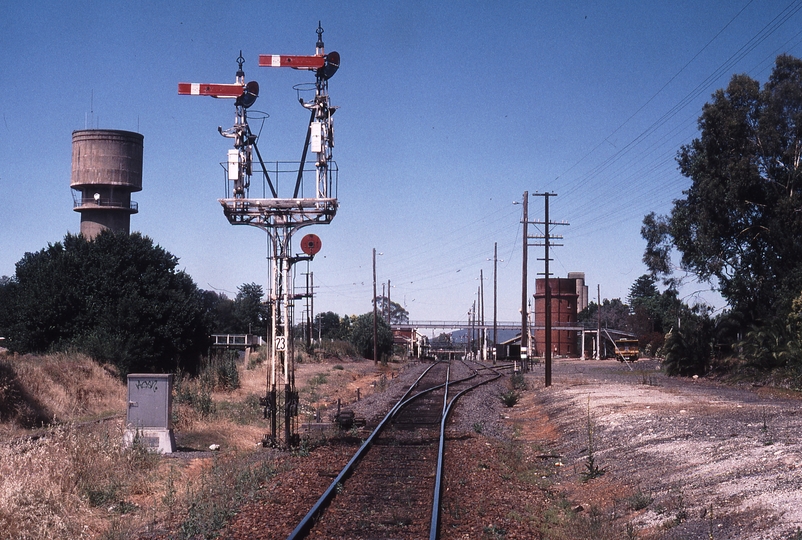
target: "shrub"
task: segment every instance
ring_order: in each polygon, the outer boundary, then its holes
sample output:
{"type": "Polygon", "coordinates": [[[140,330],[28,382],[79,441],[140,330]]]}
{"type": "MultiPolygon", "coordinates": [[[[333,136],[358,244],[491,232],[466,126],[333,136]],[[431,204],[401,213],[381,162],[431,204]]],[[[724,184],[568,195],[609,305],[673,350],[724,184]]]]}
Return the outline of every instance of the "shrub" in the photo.
{"type": "Polygon", "coordinates": [[[522,373],[515,373],[510,377],[510,382],[512,389],[517,390],[527,390],[527,383],[522,373]]]}
{"type": "Polygon", "coordinates": [[[233,390],[240,387],[240,378],[238,370],[238,355],[236,351],[226,351],[221,354],[214,355],[203,364],[201,379],[205,380],[211,388],[219,390],[233,390]]]}
{"type": "Polygon", "coordinates": [[[359,355],[354,345],[347,341],[323,339],[318,345],[318,349],[323,355],[340,359],[344,359],[357,357],[359,355]]]}
{"type": "Polygon", "coordinates": [[[7,329],[8,348],[21,353],[76,349],[88,354],[98,361],[115,364],[122,379],[130,372],[169,372],[180,366],[195,372],[202,351],[207,349],[209,331],[201,293],[189,275],[177,269],[179,259],[153,243],[151,239],[138,233],[129,234],[104,231],[90,242],[82,236],[67,235],[61,243],[52,244],[36,253],[28,253],[17,263],[13,286],[4,293],[14,310],[14,320],[7,329]]]}
{"type": "Polygon", "coordinates": [[[501,400],[505,407],[509,408],[514,406],[520,400],[520,396],[515,390],[511,390],[500,395],[501,400]]]}
{"type": "Polygon", "coordinates": [[[181,372],[175,377],[174,392],[174,399],[177,404],[187,404],[204,418],[215,412],[216,408],[211,396],[211,388],[208,381],[202,377],[192,378],[185,373],[181,372]]]}
{"type": "Polygon", "coordinates": [[[713,326],[711,321],[707,318],[698,317],[689,319],[680,330],[674,330],[667,335],[664,347],[665,358],[663,365],[668,375],[690,376],[695,375],[702,375],[706,373],[711,363],[713,348],[713,326]]]}

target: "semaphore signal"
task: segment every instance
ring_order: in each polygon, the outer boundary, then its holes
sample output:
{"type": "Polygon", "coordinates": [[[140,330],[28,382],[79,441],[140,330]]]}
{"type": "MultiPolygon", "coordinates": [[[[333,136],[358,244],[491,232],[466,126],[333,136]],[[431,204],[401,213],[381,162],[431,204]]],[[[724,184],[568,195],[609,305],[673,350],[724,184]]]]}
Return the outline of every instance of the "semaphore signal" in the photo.
{"type": "Polygon", "coordinates": [[[293,255],[291,240],[294,231],[310,225],[330,223],[339,208],[336,193],[338,169],[332,158],[333,138],[333,115],[337,108],[330,105],[327,81],[339,70],[340,58],[337,52],[325,53],[322,39],[323,29],[318,25],[315,55],[259,55],[259,67],[286,67],[315,72],[314,97],[308,100],[299,99],[301,105],[310,112],[309,123],[297,172],[292,197],[280,197],[278,176],[289,172],[284,167],[287,162],[276,162],[273,168],[266,167],[257,145],[258,136],[251,131],[248,124],[247,111],[259,96],[259,85],[255,81],[245,82],[242,52],[237,60],[238,69],[234,83],[178,83],[179,95],[198,95],[216,98],[233,98],[236,113],[234,126],[226,130],[218,127],[219,134],[234,140],[234,148],[229,150],[225,164],[227,186],[233,183],[231,195],[219,200],[225,215],[231,224],[256,226],[267,232],[273,246],[270,254],[272,285],[270,292],[271,315],[270,366],[267,383],[267,394],[260,402],[265,408],[265,417],[270,419],[270,434],[265,436],[265,443],[290,447],[298,444],[297,425],[299,399],[294,377],[292,266],[300,260],[311,261],[322,245],[316,235],[307,235],[300,245],[304,254],[293,255]],[[302,195],[307,154],[314,154],[314,191],[310,196],[302,195]],[[255,198],[250,196],[251,175],[261,172],[271,197],[255,198]],[[284,385],[283,396],[277,389],[284,385]]]}

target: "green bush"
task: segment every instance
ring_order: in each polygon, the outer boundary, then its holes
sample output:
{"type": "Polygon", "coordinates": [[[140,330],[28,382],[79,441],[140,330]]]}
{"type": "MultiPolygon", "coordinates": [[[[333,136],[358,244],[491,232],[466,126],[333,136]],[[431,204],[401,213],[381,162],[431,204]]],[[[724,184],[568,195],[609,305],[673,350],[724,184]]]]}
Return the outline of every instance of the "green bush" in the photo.
{"type": "Polygon", "coordinates": [[[359,356],[359,354],[353,344],[347,341],[323,339],[318,345],[318,350],[325,356],[341,359],[353,358],[359,356]]]}
{"type": "Polygon", "coordinates": [[[207,381],[208,386],[218,390],[233,390],[240,387],[240,380],[238,368],[238,355],[236,351],[225,351],[224,353],[213,356],[204,363],[201,374],[201,378],[207,381]]]}
{"type": "Polygon", "coordinates": [[[175,379],[174,390],[174,399],[177,404],[186,404],[199,413],[202,417],[206,417],[214,413],[216,409],[211,393],[212,388],[209,386],[209,382],[202,377],[193,378],[185,373],[179,372],[175,379]]]}
{"type": "Polygon", "coordinates": [[[511,390],[500,395],[501,400],[505,407],[509,408],[513,406],[519,402],[520,396],[517,391],[511,390]]]}
{"type": "Polygon", "coordinates": [[[682,376],[703,375],[708,371],[713,355],[713,323],[708,317],[698,317],[684,322],[682,328],[678,330],[674,330],[667,335],[664,347],[665,360],[663,366],[667,374],[673,376],[677,375],[682,376]]]}
{"type": "Polygon", "coordinates": [[[7,324],[8,348],[21,353],[71,349],[86,353],[96,360],[116,365],[123,380],[130,372],[170,372],[179,367],[195,372],[202,353],[208,348],[209,328],[201,292],[188,274],[177,269],[178,259],[139,233],[128,234],[104,231],[91,241],[69,234],[63,240],[35,253],[28,253],[17,263],[14,279],[2,287],[5,308],[15,314],[10,324],[2,322],[8,318],[0,313],[0,324],[7,324]]]}
{"type": "Polygon", "coordinates": [[[516,373],[511,376],[510,381],[511,386],[515,390],[527,390],[527,383],[522,373],[516,373]]]}

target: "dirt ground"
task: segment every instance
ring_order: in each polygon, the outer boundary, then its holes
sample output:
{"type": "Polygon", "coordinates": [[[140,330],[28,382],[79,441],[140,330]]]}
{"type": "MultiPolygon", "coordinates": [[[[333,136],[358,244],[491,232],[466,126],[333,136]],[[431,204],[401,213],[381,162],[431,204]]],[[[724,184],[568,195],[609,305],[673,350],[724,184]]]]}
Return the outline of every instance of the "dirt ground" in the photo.
{"type": "Polygon", "coordinates": [[[802,402],[798,393],[751,386],[733,388],[708,379],[670,378],[661,374],[657,360],[641,360],[631,365],[612,360],[555,359],[552,387],[544,388],[543,366],[538,366],[527,378],[533,391],[530,414],[542,408],[549,420],[540,426],[553,426],[556,432],[550,435],[560,452],[558,486],[579,509],[595,508],[609,514],[630,512],[626,518],[637,538],[802,539],[802,402]],[[602,476],[584,483],[575,481],[579,473],[587,470],[589,448],[602,476]],[[622,497],[628,497],[629,509],[622,502],[622,497]],[[633,506],[633,493],[640,503],[633,506]]]}

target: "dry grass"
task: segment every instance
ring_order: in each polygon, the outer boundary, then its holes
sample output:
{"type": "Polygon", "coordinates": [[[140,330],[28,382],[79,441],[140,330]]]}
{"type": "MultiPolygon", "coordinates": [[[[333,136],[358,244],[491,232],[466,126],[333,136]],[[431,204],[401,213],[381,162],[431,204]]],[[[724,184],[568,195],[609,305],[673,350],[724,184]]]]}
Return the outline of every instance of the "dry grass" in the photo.
{"type": "Polygon", "coordinates": [[[81,427],[73,424],[54,427],[36,439],[18,439],[12,444],[0,446],[0,530],[4,538],[34,539],[59,537],[64,538],[93,538],[109,529],[113,519],[137,509],[131,498],[138,495],[152,496],[158,483],[154,481],[159,458],[140,448],[126,449],[121,446],[122,422],[108,422],[81,427]]]}
{"type": "Polygon", "coordinates": [[[112,414],[125,412],[126,389],[114,374],[100,366],[85,355],[77,354],[56,353],[42,356],[29,355],[0,357],[0,418],[8,428],[14,426],[30,428],[48,422],[84,421],[112,414]]]}
{"type": "MultiPolygon", "coordinates": [[[[41,356],[0,356],[0,538],[30,539],[51,538],[97,538],[112,540],[136,537],[147,531],[170,530],[176,538],[213,535],[237,505],[254,496],[277,467],[275,452],[257,447],[267,429],[258,397],[264,394],[268,368],[265,362],[238,362],[239,387],[229,391],[206,387],[212,408],[202,412],[192,403],[173,402],[174,429],[179,448],[204,452],[182,452],[184,458],[164,458],[140,448],[125,448],[121,445],[127,391],[116,375],[82,355],[54,354],[41,356]],[[220,444],[221,452],[211,455],[209,444],[220,444]]],[[[336,360],[349,367],[307,359],[296,373],[306,421],[312,418],[315,410],[334,407],[338,397],[346,404],[379,390],[380,381],[393,377],[392,369],[377,370],[373,363],[336,360]]],[[[200,392],[204,383],[201,378],[183,381],[187,392],[200,392]]]]}

